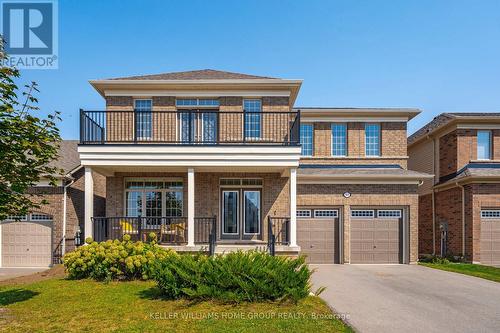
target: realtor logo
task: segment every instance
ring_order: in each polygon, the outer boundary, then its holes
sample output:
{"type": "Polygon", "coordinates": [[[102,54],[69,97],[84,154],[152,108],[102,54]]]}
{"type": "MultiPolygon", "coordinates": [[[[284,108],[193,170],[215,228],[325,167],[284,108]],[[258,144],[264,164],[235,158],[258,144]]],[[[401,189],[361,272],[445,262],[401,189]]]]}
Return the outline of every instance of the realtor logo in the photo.
{"type": "Polygon", "coordinates": [[[3,63],[7,65],[14,66],[20,69],[28,69],[32,68],[41,69],[53,69],[57,68],[58,59],[57,54],[58,49],[57,40],[57,4],[55,1],[48,0],[44,1],[6,1],[2,2],[2,34],[5,41],[5,50],[9,56],[9,59],[2,59],[3,63]]]}

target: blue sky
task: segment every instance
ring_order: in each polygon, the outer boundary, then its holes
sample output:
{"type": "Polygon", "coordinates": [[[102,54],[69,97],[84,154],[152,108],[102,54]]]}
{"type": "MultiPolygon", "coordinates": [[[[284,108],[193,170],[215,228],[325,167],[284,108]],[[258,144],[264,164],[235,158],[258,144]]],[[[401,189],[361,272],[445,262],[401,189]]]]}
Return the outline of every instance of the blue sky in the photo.
{"type": "Polygon", "coordinates": [[[296,106],[416,107],[424,112],[409,123],[409,134],[442,112],[500,111],[500,1],[437,1],[433,0],[405,1],[221,1],[92,1],[60,0],[59,5],[59,70],[22,70],[22,82],[37,81],[41,90],[40,105],[44,113],[55,109],[62,112],[62,134],[65,139],[78,139],[78,109],[104,109],[104,101],[88,83],[89,79],[209,68],[294,79],[305,79],[296,106]]]}

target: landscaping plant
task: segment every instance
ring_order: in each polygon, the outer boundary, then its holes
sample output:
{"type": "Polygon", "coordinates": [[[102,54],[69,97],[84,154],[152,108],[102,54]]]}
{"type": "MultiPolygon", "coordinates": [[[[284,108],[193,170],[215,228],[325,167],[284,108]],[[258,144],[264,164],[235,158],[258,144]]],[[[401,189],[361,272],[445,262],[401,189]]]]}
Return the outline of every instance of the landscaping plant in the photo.
{"type": "Polygon", "coordinates": [[[206,299],[216,299],[229,302],[256,301],[283,301],[287,300],[296,301],[309,295],[311,287],[310,280],[312,272],[305,263],[305,257],[291,258],[276,256],[271,256],[265,252],[252,251],[246,252],[241,251],[209,257],[201,254],[195,255],[185,255],[173,254],[157,262],[155,272],[153,276],[162,294],[166,297],[172,299],[184,298],[201,300],[206,299]]]}
{"type": "Polygon", "coordinates": [[[90,238],[86,239],[87,245],[80,247],[74,251],[66,254],[62,260],[70,278],[76,279],[89,278],[97,280],[128,279],[141,279],[146,280],[151,277],[153,267],[155,267],[156,260],[168,258],[172,251],[163,249],[156,244],[156,236],[153,232],[150,236],[150,243],[136,242],[132,242],[129,235],[124,235],[123,241],[117,240],[108,240],[104,242],[95,242],[90,238]]]}

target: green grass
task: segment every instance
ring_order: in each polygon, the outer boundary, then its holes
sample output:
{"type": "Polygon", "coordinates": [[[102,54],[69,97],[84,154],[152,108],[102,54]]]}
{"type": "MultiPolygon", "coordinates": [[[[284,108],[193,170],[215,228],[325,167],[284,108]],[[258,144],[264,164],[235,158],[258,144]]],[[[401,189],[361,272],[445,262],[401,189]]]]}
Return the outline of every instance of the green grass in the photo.
{"type": "Polygon", "coordinates": [[[188,332],[331,332],[350,332],[351,330],[333,315],[328,306],[319,297],[307,297],[296,304],[260,303],[225,304],[214,302],[199,302],[195,303],[184,300],[173,301],[159,299],[157,290],[153,282],[134,281],[130,282],[112,282],[108,284],[87,280],[52,279],[29,284],[0,286],[0,332],[145,332],[167,332],[171,331],[188,332]]]}
{"type": "Polygon", "coordinates": [[[420,265],[432,268],[448,271],[454,272],[477,277],[497,282],[500,282],[500,268],[494,267],[475,264],[457,263],[440,264],[434,263],[422,263],[421,261],[420,265]]]}

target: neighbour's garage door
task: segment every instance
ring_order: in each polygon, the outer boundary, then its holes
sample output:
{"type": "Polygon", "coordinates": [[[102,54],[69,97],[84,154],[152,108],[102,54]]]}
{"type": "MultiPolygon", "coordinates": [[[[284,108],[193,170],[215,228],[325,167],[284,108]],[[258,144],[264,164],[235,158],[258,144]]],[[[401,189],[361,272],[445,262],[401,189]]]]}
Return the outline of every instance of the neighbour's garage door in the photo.
{"type": "Polygon", "coordinates": [[[400,233],[402,221],[402,210],[395,210],[360,209],[358,210],[351,210],[350,229],[350,235],[351,251],[350,262],[354,264],[370,264],[401,263],[400,252],[400,233]]]}
{"type": "Polygon", "coordinates": [[[2,267],[48,267],[51,263],[51,221],[45,221],[19,222],[7,221],[1,223],[1,245],[2,267]]]}
{"type": "Polygon", "coordinates": [[[500,266],[500,209],[485,209],[481,211],[481,230],[480,253],[480,262],[485,265],[500,266]]]}
{"type": "Polygon", "coordinates": [[[301,254],[305,254],[308,263],[321,264],[329,264],[338,263],[338,259],[339,251],[337,250],[338,244],[339,213],[337,209],[297,209],[297,242],[301,249],[301,254]]]}

